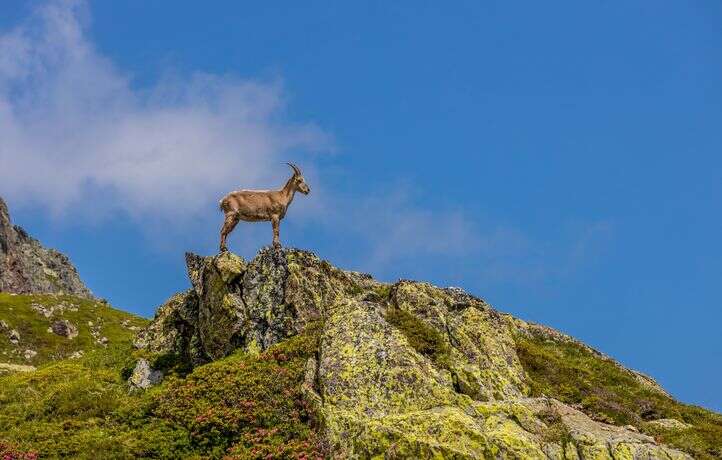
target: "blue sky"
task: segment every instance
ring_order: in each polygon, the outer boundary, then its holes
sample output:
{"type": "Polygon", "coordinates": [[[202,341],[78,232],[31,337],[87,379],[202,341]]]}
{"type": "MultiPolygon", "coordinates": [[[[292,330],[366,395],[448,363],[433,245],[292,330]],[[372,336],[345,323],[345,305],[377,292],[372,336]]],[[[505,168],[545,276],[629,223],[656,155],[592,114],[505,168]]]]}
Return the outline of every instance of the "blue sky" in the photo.
{"type": "MultiPolygon", "coordinates": [[[[505,311],[570,333],[630,366],[652,375],[681,400],[722,410],[722,338],[719,293],[722,282],[722,27],[722,2],[678,2],[384,2],[228,2],[95,1],[24,2],[9,0],[0,5],[0,191],[10,204],[15,220],[45,243],[68,253],[93,291],[118,306],[146,316],[175,291],[187,288],[182,252],[214,253],[221,219],[215,203],[232,188],[277,186],[287,177],[286,159],[300,163],[314,192],[295,201],[280,229],[285,244],[313,250],[340,267],[367,271],[384,280],[410,278],[463,287],[505,311]]],[[[230,240],[231,249],[249,257],[272,237],[268,224],[240,225],[230,240]]]]}

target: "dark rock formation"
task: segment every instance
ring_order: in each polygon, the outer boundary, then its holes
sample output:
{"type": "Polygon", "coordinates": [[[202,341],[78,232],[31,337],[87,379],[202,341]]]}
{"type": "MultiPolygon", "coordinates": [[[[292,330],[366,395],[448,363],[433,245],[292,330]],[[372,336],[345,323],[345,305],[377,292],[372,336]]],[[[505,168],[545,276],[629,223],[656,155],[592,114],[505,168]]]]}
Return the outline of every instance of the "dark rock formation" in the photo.
{"type": "Polygon", "coordinates": [[[78,334],[77,327],[71,323],[67,320],[56,320],[52,322],[50,327],[51,331],[57,335],[71,339],[75,338],[78,334]]]}
{"type": "Polygon", "coordinates": [[[195,366],[227,355],[240,347],[255,353],[300,332],[309,321],[319,319],[324,305],[322,296],[334,295],[336,291],[363,283],[371,283],[370,278],[333,268],[309,252],[266,247],[249,263],[238,256],[227,252],[211,257],[203,257],[188,253],[185,257],[192,289],[175,295],[159,308],[152,324],[138,334],[135,346],[159,353],[174,353],[187,358],[195,366]],[[314,280],[296,275],[300,263],[306,266],[313,266],[318,278],[314,280]],[[310,282],[316,282],[311,291],[307,291],[310,282]]]}
{"type": "Polygon", "coordinates": [[[26,233],[21,227],[12,225],[8,209],[4,201],[0,197],[0,292],[6,292],[22,294],[48,293],[61,294],[69,294],[84,297],[92,297],[91,293],[81,280],[75,268],[66,256],[55,250],[44,248],[41,244],[26,233]]]}

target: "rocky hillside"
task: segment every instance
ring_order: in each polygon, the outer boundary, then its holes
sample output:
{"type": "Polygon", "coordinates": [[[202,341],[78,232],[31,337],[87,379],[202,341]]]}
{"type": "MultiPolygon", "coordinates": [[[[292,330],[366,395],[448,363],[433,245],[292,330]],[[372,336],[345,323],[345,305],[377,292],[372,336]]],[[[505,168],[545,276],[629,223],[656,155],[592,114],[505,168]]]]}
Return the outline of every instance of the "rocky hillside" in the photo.
{"type": "Polygon", "coordinates": [[[137,331],[147,325],[147,320],[113,308],[101,301],[79,297],[63,295],[40,294],[24,295],[0,293],[0,374],[14,370],[33,370],[38,366],[51,361],[69,358],[76,359],[91,351],[104,348],[111,344],[130,344],[137,331]]]}
{"type": "Polygon", "coordinates": [[[66,294],[88,298],[92,295],[80,278],[75,268],[66,256],[52,249],[44,248],[41,244],[26,233],[21,227],[12,225],[8,209],[6,204],[0,197],[0,292],[4,292],[24,294],[66,294]]]}
{"type": "Polygon", "coordinates": [[[95,299],[79,278],[78,273],[66,256],[54,250],[44,248],[21,228],[12,225],[6,204],[0,198],[0,374],[21,371],[34,371],[36,367],[52,361],[69,358],[78,359],[88,352],[107,347],[109,343],[129,345],[137,331],[146,325],[147,321],[141,318],[112,308],[103,301],[95,299]]]}
{"type": "MultiPolygon", "coordinates": [[[[173,298],[159,310],[152,325],[139,335],[136,346],[157,354],[175,356],[196,366],[227,356],[237,350],[253,356],[313,328],[318,343],[306,363],[302,391],[331,455],[342,457],[447,458],[688,458],[684,452],[658,442],[668,428],[686,430],[691,437],[695,416],[673,401],[651,378],[625,368],[609,358],[556,331],[499,313],[485,302],[458,289],[444,289],[420,282],[400,281],[392,285],[377,282],[367,275],[339,270],[306,251],[263,249],[251,263],[229,253],[213,257],[186,256],[192,289],[173,298]]],[[[719,435],[722,420],[713,415],[719,435]]],[[[709,455],[720,455],[719,445],[709,455]]]]}
{"type": "Polygon", "coordinates": [[[459,290],[404,280],[389,285],[363,274],[341,270],[303,250],[264,248],[251,262],[229,253],[208,257],[186,255],[191,288],[170,298],[157,312],[155,319],[137,335],[134,346],[120,344],[92,351],[81,358],[57,361],[30,372],[16,372],[0,378],[0,450],[21,457],[124,458],[218,458],[235,459],[308,458],[601,459],[722,459],[722,415],[675,401],[650,378],[633,371],[564,334],[502,314],[482,300],[459,290]]]}

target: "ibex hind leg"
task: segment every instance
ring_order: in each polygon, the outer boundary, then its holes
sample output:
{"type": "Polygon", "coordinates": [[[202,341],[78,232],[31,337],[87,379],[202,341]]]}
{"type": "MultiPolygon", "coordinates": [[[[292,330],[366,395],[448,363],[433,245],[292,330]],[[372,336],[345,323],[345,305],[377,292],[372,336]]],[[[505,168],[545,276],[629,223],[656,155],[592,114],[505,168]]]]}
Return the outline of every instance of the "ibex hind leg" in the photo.
{"type": "Polygon", "coordinates": [[[226,243],[227,236],[232,232],[238,223],[240,219],[237,213],[228,213],[225,217],[224,223],[221,230],[220,235],[220,251],[223,252],[228,251],[226,243]]]}

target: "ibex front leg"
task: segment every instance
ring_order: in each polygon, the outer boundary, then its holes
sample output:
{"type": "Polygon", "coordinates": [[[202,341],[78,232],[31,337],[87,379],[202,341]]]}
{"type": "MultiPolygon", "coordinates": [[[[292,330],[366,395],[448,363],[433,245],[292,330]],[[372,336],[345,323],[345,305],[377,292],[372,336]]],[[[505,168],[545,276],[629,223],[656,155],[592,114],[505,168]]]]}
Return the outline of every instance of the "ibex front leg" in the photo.
{"type": "Polygon", "coordinates": [[[220,251],[224,252],[228,250],[226,244],[226,239],[229,233],[235,228],[239,221],[239,217],[236,212],[226,214],[224,222],[220,234],[220,251]]]}
{"type": "Polygon", "coordinates": [[[273,246],[277,248],[281,246],[279,239],[279,226],[280,220],[278,216],[271,216],[271,221],[273,229],[273,246]]]}

